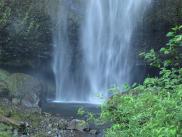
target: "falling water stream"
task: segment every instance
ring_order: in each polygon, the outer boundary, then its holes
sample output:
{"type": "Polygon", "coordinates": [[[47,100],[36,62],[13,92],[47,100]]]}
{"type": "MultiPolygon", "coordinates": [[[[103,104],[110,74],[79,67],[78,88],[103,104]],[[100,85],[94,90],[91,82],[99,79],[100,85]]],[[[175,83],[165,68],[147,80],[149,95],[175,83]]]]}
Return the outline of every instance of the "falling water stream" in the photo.
{"type": "Polygon", "coordinates": [[[69,5],[69,0],[63,0],[60,3],[60,8],[58,8],[56,18],[54,16],[54,21],[57,25],[53,37],[55,50],[54,51],[54,64],[53,66],[55,75],[56,83],[56,101],[67,102],[77,102],[100,103],[102,99],[96,96],[99,94],[105,99],[108,97],[107,89],[115,85],[122,89],[122,85],[126,83],[130,83],[131,79],[132,71],[134,64],[133,52],[132,45],[132,37],[136,28],[142,21],[145,9],[150,2],[150,0],[87,0],[86,4],[85,13],[83,19],[81,22],[79,41],[80,41],[79,47],[79,51],[81,55],[80,62],[75,65],[75,55],[74,48],[70,46],[68,19],[69,5]]]}

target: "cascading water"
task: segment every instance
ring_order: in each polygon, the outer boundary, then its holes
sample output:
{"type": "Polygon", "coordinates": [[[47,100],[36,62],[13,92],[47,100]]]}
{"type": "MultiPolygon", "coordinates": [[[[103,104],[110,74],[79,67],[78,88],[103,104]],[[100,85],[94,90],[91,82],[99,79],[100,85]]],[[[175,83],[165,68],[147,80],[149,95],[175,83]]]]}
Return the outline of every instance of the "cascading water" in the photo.
{"type": "MultiPolygon", "coordinates": [[[[81,61],[76,66],[74,63],[74,48],[70,47],[70,43],[68,33],[68,10],[67,6],[61,6],[57,13],[57,19],[55,19],[57,26],[57,28],[54,34],[55,55],[54,60],[54,69],[56,81],[56,100],[69,102],[80,101],[94,103],[100,102],[100,98],[96,97],[98,93],[103,95],[104,99],[108,97],[107,89],[115,85],[116,85],[122,88],[121,84],[122,85],[130,82],[130,77],[131,79],[133,64],[134,66],[132,55],[132,45],[131,41],[133,33],[138,24],[138,22],[142,19],[144,11],[148,4],[150,0],[87,0],[87,6],[85,14],[84,19],[81,24],[80,38],[80,43],[81,61]],[[74,65],[74,70],[72,69],[74,65]]],[[[65,1],[64,3],[69,3],[65,1]]]]}
{"type": "Polygon", "coordinates": [[[107,91],[106,93],[107,88],[112,87],[110,86],[116,85],[121,88],[124,83],[130,83],[130,79],[132,74],[133,63],[132,52],[132,47],[131,38],[135,28],[137,25],[138,21],[142,20],[143,14],[148,2],[147,0],[90,0],[88,6],[86,16],[86,20],[83,26],[82,40],[82,44],[85,61],[85,68],[87,76],[89,80],[90,87],[92,92],[90,94],[90,100],[92,100],[93,96],[98,92],[102,93],[103,97],[107,97],[107,91]]]}

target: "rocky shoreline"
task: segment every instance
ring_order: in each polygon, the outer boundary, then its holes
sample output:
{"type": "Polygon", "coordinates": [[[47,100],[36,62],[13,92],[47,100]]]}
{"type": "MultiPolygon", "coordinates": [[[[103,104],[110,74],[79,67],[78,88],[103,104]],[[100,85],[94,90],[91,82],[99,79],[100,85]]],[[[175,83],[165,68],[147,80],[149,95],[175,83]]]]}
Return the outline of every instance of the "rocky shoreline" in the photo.
{"type": "Polygon", "coordinates": [[[5,98],[1,98],[0,101],[0,136],[7,137],[95,137],[100,136],[99,131],[100,130],[96,129],[90,128],[89,124],[86,121],[77,119],[65,119],[61,117],[58,115],[54,115],[47,113],[43,112],[42,113],[40,108],[27,108],[23,106],[14,104],[9,100],[5,98]]]}
{"type": "Polygon", "coordinates": [[[41,81],[32,76],[22,73],[14,73],[12,74],[4,70],[0,69],[0,137],[94,137],[101,136],[99,129],[91,127],[86,120],[76,119],[71,117],[67,118],[63,118],[59,113],[55,113],[51,114],[44,111],[43,112],[40,103],[42,99],[40,95],[45,93],[43,86],[46,84],[39,82],[41,81]]]}

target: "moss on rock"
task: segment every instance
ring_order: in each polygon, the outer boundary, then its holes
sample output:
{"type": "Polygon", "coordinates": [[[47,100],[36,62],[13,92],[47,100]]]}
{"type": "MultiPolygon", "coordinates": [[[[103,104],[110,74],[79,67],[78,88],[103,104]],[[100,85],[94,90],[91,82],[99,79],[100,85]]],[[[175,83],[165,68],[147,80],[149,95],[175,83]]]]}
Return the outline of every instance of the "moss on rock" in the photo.
{"type": "Polygon", "coordinates": [[[0,81],[6,81],[7,79],[10,75],[10,73],[5,70],[1,69],[0,70],[0,81]]]}
{"type": "Polygon", "coordinates": [[[7,80],[10,75],[10,73],[2,69],[0,69],[0,96],[7,96],[9,92],[7,84],[7,80]]]}
{"type": "Polygon", "coordinates": [[[12,137],[12,127],[8,126],[4,124],[1,124],[0,122],[0,137],[12,137]]]}
{"type": "Polygon", "coordinates": [[[10,91],[11,96],[18,97],[16,98],[21,98],[28,94],[32,92],[36,94],[40,94],[39,93],[41,90],[41,83],[35,78],[29,75],[21,73],[14,73],[16,74],[12,74],[7,80],[8,88],[10,91]]]}

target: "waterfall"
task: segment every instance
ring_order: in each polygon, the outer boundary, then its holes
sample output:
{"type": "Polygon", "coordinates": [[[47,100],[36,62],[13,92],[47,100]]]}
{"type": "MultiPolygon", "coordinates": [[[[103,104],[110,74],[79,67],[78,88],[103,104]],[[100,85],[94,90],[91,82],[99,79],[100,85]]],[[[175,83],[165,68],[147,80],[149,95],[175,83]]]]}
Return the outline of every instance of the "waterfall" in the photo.
{"type": "Polygon", "coordinates": [[[80,40],[79,51],[81,53],[80,62],[75,65],[74,63],[74,48],[70,46],[68,20],[69,5],[67,5],[72,3],[64,1],[58,9],[55,21],[57,25],[57,28],[54,33],[54,44],[55,48],[54,57],[54,70],[56,81],[56,100],[61,101],[72,102],[76,102],[80,101],[82,102],[97,103],[101,101],[97,96],[97,94],[101,94],[103,98],[107,98],[108,94],[107,89],[115,85],[122,89],[123,84],[130,83],[131,79],[132,71],[134,64],[133,52],[132,45],[132,38],[134,31],[140,22],[142,22],[144,11],[151,0],[87,0],[87,4],[83,20],[81,20],[81,27],[79,39],[80,40]]]}

